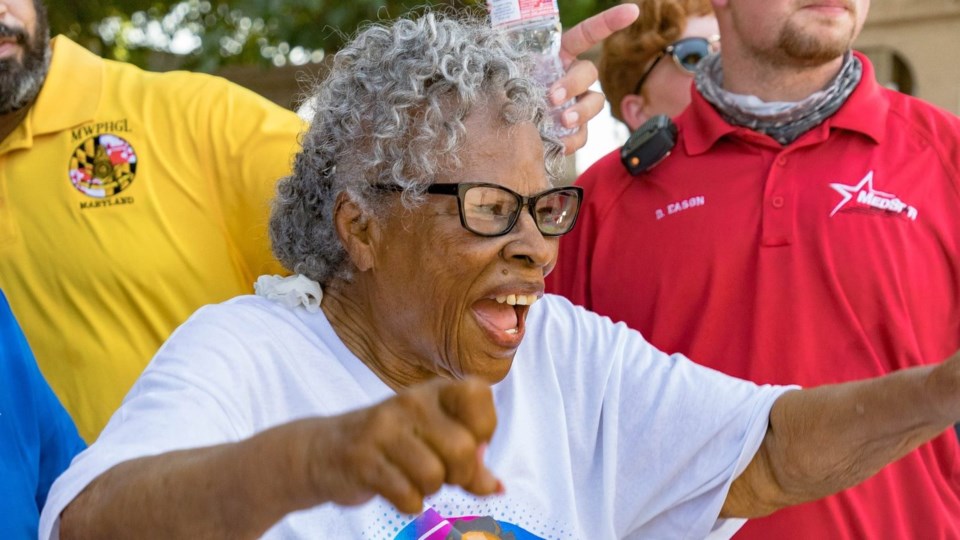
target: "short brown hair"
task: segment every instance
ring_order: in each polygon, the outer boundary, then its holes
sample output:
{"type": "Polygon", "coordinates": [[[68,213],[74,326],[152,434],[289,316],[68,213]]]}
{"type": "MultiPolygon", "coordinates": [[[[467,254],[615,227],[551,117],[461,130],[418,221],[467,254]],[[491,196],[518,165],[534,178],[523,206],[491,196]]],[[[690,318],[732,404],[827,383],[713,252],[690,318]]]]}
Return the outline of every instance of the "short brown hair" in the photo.
{"type": "Polygon", "coordinates": [[[632,93],[643,69],[661,49],[681,36],[685,28],[687,17],[707,16],[713,13],[710,0],[629,0],[622,2],[636,4],[640,9],[640,16],[631,26],[615,33],[604,41],[598,67],[601,86],[604,93],[611,106],[612,115],[623,122],[619,104],[625,95],[632,93]]]}

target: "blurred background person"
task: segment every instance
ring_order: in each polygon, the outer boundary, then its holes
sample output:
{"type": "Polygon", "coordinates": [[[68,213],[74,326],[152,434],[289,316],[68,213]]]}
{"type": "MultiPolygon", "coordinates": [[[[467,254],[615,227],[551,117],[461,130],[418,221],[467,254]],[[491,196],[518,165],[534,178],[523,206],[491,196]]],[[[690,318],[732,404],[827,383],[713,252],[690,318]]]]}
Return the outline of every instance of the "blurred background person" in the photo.
{"type": "Polygon", "coordinates": [[[637,5],[642,14],[631,26],[612,35],[603,42],[596,60],[600,73],[599,86],[607,100],[603,111],[591,123],[592,135],[584,147],[575,155],[576,171],[581,172],[615,148],[619,148],[632,132],[654,115],[676,116],[689,103],[693,73],[700,60],[718,50],[720,43],[717,39],[719,30],[709,0],[629,0],[623,3],[637,5]]]}
{"type": "Polygon", "coordinates": [[[632,132],[654,115],[663,114],[672,117],[677,115],[689,104],[695,70],[701,60],[720,49],[719,29],[709,0],[630,0],[640,8],[640,16],[631,26],[615,33],[603,41],[598,66],[600,84],[613,116],[627,125],[632,132]]]}

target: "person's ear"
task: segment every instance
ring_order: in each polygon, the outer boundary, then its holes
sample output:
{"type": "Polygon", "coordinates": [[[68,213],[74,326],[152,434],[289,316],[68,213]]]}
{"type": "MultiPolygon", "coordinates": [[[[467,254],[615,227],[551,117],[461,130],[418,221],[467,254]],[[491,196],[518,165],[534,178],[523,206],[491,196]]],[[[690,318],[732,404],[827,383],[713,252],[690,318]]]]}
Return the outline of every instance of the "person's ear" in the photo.
{"type": "Polygon", "coordinates": [[[334,212],[334,224],[338,235],[351,261],[360,273],[373,268],[375,259],[374,255],[376,238],[379,236],[378,223],[376,219],[354,202],[346,192],[341,192],[338,197],[334,212]]]}
{"type": "Polygon", "coordinates": [[[650,118],[646,111],[646,104],[643,96],[635,94],[628,94],[622,98],[620,105],[620,110],[622,118],[632,132],[635,130],[650,118]]]}

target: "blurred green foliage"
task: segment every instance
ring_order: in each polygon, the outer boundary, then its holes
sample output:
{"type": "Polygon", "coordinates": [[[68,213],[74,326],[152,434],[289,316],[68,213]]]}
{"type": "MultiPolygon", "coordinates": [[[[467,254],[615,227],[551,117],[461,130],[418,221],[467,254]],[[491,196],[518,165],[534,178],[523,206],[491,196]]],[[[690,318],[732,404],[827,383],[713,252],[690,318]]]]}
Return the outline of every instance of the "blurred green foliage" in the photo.
{"type": "MultiPolygon", "coordinates": [[[[485,0],[236,0],[229,2],[214,0],[44,0],[48,8],[52,33],[66,35],[102,56],[134,63],[146,68],[175,67],[211,72],[222,66],[233,64],[300,64],[320,60],[325,53],[335,52],[358,27],[367,21],[388,20],[428,5],[485,10],[485,0]]],[[[559,0],[563,25],[568,27],[605,8],[617,4],[619,0],[559,0]]]]}

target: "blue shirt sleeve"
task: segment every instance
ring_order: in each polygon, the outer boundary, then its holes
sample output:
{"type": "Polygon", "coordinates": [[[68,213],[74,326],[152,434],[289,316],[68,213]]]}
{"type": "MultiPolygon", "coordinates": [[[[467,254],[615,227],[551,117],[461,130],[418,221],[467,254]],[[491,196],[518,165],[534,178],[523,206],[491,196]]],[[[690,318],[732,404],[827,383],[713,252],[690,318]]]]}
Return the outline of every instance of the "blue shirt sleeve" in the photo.
{"type": "Polygon", "coordinates": [[[85,447],[71,419],[43,377],[5,297],[0,291],[0,494],[0,539],[36,538],[39,515],[53,481],[66,469],[73,457],[85,447]]]}

